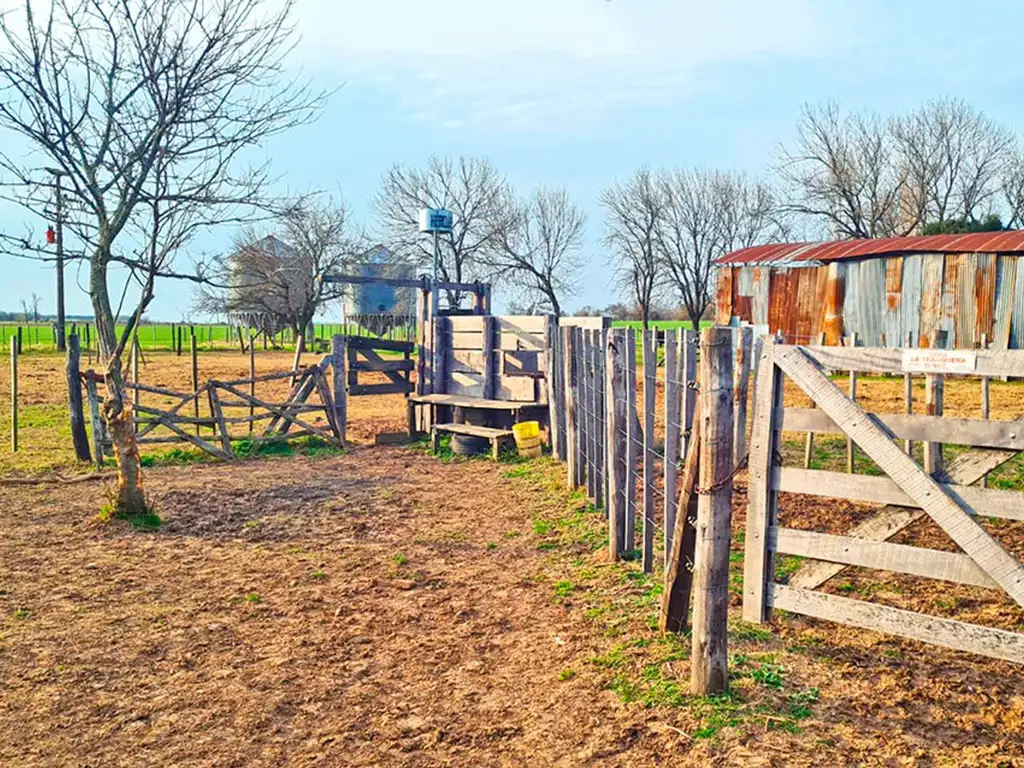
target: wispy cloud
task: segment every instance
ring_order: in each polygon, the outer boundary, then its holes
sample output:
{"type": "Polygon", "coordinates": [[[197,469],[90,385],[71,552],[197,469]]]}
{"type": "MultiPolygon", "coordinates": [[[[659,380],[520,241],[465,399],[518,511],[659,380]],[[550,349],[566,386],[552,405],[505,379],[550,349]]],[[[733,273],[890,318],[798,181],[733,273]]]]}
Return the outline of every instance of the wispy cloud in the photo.
{"type": "Polygon", "coordinates": [[[437,0],[431,3],[397,0],[355,3],[332,0],[303,0],[297,8],[303,40],[300,50],[307,67],[337,73],[340,78],[393,91],[410,112],[440,124],[489,123],[509,128],[566,127],[597,119],[624,105],[657,103],[680,98],[702,87],[702,74],[716,65],[750,62],[767,57],[806,58],[835,51],[834,18],[824,19],[820,3],[813,0],[594,0],[521,0],[518,4],[496,0],[437,0]]]}

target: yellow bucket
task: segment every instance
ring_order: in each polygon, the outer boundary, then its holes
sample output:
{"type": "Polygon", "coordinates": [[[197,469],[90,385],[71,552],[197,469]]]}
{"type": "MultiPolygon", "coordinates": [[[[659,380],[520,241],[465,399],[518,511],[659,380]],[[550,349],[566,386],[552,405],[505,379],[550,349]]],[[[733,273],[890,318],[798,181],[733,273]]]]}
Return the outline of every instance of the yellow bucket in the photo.
{"type": "Polygon", "coordinates": [[[525,458],[535,458],[541,456],[540,431],[539,421],[529,421],[513,425],[513,432],[519,455],[525,458]]]}

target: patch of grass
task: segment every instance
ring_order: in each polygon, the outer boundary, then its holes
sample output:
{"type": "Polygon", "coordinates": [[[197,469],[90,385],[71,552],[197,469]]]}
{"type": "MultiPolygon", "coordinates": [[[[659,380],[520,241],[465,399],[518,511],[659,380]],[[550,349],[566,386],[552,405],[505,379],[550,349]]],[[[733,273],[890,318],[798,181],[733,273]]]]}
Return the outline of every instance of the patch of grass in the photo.
{"type": "Polygon", "coordinates": [[[158,530],[162,524],[162,520],[153,507],[149,506],[138,512],[132,512],[122,509],[115,501],[102,506],[98,515],[98,519],[104,522],[115,520],[127,522],[134,530],[152,532],[158,530]]]}
{"type": "Polygon", "coordinates": [[[554,594],[556,598],[564,599],[570,597],[576,589],[574,582],[564,580],[556,583],[554,589],[554,594]]]}
{"type": "Polygon", "coordinates": [[[578,675],[573,669],[569,668],[565,668],[560,671],[558,676],[558,680],[562,682],[568,681],[573,679],[578,675]]]}
{"type": "Polygon", "coordinates": [[[246,604],[253,605],[261,604],[262,600],[261,596],[256,592],[246,594],[243,600],[246,604]]]}
{"type": "Polygon", "coordinates": [[[776,580],[782,583],[786,583],[791,575],[798,569],[805,559],[798,556],[784,555],[776,558],[776,580]]]}
{"type": "Polygon", "coordinates": [[[710,739],[716,736],[723,728],[738,726],[742,720],[742,703],[733,691],[726,692],[705,697],[696,697],[690,700],[690,707],[701,720],[702,725],[691,734],[693,739],[710,739]]]}
{"type": "Polygon", "coordinates": [[[520,531],[516,530],[511,530],[504,533],[503,536],[506,539],[511,539],[516,538],[522,535],[520,531]]]}
{"type": "Polygon", "coordinates": [[[792,694],[788,697],[789,711],[790,716],[797,720],[807,719],[813,715],[810,705],[818,701],[819,697],[819,689],[814,687],[792,694]]]}
{"type": "Polygon", "coordinates": [[[400,553],[396,553],[391,559],[396,565],[401,566],[406,566],[409,562],[408,558],[404,554],[400,553]]]}
{"type": "Polygon", "coordinates": [[[763,642],[773,639],[773,635],[771,631],[765,627],[740,621],[733,624],[729,631],[732,638],[736,640],[756,641],[763,642]]]}
{"type": "Polygon", "coordinates": [[[315,581],[326,581],[328,578],[328,574],[321,569],[317,569],[311,573],[311,578],[315,581]]]}
{"type": "Polygon", "coordinates": [[[592,656],[588,662],[597,667],[613,669],[621,666],[626,663],[625,648],[624,644],[616,644],[603,654],[592,656]]]}
{"type": "Polygon", "coordinates": [[[13,618],[17,620],[24,620],[28,618],[30,614],[28,610],[24,608],[20,607],[13,611],[13,618]]]}
{"type": "Polygon", "coordinates": [[[764,687],[773,688],[777,690],[782,688],[783,682],[783,671],[781,666],[773,664],[762,663],[750,673],[750,677],[756,682],[764,687]]]}
{"type": "Polygon", "coordinates": [[[254,531],[259,530],[262,526],[262,522],[258,520],[247,520],[243,525],[243,529],[247,531],[254,531]]]}
{"type": "Polygon", "coordinates": [[[492,551],[497,549],[498,545],[496,542],[488,542],[486,546],[488,550],[492,551]]]}
{"type": "Polygon", "coordinates": [[[540,536],[544,536],[550,534],[554,529],[554,524],[552,521],[541,518],[535,518],[532,524],[533,534],[540,536]]]}

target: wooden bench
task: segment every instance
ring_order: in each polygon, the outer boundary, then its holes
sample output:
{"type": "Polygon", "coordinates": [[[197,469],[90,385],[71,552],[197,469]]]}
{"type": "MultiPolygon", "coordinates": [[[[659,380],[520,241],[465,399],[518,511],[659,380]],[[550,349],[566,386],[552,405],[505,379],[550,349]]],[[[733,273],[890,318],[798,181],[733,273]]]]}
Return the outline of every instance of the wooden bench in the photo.
{"type": "Polygon", "coordinates": [[[513,437],[513,431],[509,430],[458,423],[434,424],[431,429],[431,442],[432,450],[436,453],[439,446],[439,438],[441,433],[458,434],[488,439],[491,444],[491,455],[494,460],[498,459],[502,442],[513,437]]]}

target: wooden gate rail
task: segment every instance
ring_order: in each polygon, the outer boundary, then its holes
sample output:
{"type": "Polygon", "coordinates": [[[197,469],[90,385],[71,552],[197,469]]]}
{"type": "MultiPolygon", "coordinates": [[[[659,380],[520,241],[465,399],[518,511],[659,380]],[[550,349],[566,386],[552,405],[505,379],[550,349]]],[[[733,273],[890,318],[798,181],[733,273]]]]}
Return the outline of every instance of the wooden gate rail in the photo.
{"type": "MultiPolygon", "coordinates": [[[[968,487],[1022,449],[1023,422],[999,422],[931,416],[867,414],[822,372],[829,370],[904,372],[902,350],[786,346],[766,343],[756,394],[748,499],[743,614],[746,621],[761,622],[776,608],[1023,663],[1024,635],[811,591],[844,568],[854,566],[892,571],[1002,591],[1024,608],[1024,566],[976,521],[979,515],[1024,520],[1024,493],[968,487]],[[873,477],[775,466],[783,429],[843,433],[889,476],[873,477]],[[777,519],[779,491],[803,493],[887,504],[877,515],[843,536],[778,527],[777,519]],[[951,552],[890,543],[885,540],[927,514],[963,551],[951,552]],[[944,470],[936,463],[933,476],[908,456],[898,437],[936,445],[946,442],[977,446],[944,470]],[[816,558],[786,585],[774,583],[774,556],[779,553],[816,558]],[[783,408],[781,387],[785,375],[813,399],[819,411],[783,408]]],[[[1019,375],[1024,369],[1024,352],[972,352],[970,374],[988,376],[1019,375]]],[[[941,390],[942,370],[931,374],[941,390]]]]}

